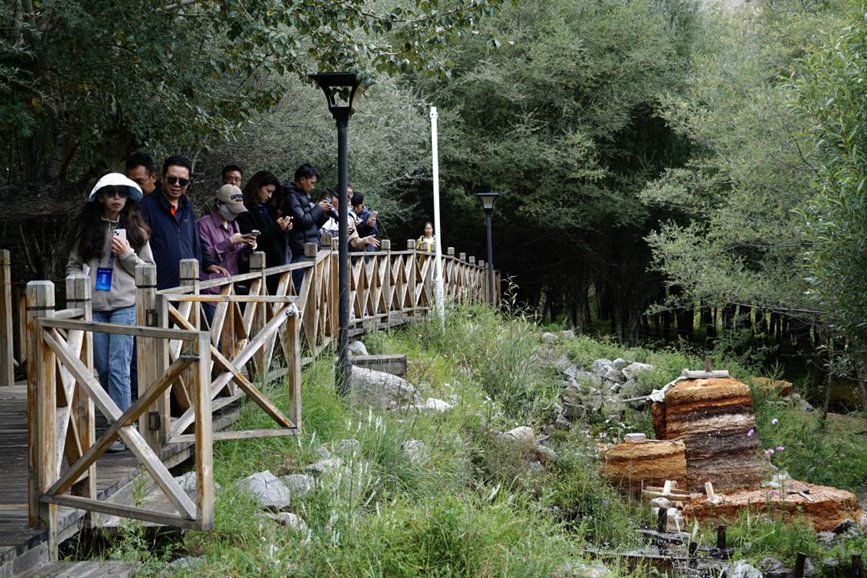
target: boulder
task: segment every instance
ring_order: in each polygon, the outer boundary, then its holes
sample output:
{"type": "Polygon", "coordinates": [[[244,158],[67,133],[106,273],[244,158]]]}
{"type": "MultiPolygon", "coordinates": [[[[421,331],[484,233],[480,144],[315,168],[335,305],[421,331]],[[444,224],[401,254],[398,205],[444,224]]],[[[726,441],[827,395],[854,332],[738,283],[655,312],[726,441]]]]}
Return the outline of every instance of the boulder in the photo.
{"type": "Polygon", "coordinates": [[[361,445],[359,441],[355,439],[343,439],[337,441],[332,444],[333,453],[342,458],[347,459],[361,455],[361,445]]]}
{"type": "Polygon", "coordinates": [[[560,332],[560,338],[563,340],[574,340],[575,338],[575,334],[573,330],[564,330],[560,332]]]}
{"type": "Polygon", "coordinates": [[[556,334],[549,332],[544,332],[541,337],[541,342],[548,344],[556,342],[558,338],[556,334]]]}
{"type": "Polygon", "coordinates": [[[316,481],[313,476],[304,474],[292,474],[280,477],[280,479],[289,490],[292,495],[300,498],[316,488],[316,481]]]}
{"type": "Polygon", "coordinates": [[[516,441],[529,444],[535,444],[535,435],[531,427],[525,426],[520,426],[503,433],[502,436],[504,439],[516,441]]]}
{"type": "Polygon", "coordinates": [[[551,578],[613,578],[615,575],[603,565],[598,563],[589,563],[566,561],[551,575],[551,578]]]}
{"type": "Polygon", "coordinates": [[[318,476],[339,468],[342,464],[341,458],[335,457],[323,459],[316,462],[305,467],[305,471],[318,476]]]}
{"type": "Polygon", "coordinates": [[[728,574],[732,578],[763,578],[763,573],[744,561],[737,561],[732,566],[728,574]]]}
{"type": "Polygon", "coordinates": [[[455,406],[443,400],[435,398],[427,398],[423,404],[414,405],[411,407],[420,413],[442,413],[454,409],[455,406]]]}
{"type": "Polygon", "coordinates": [[[358,367],[352,367],[349,383],[350,396],[357,401],[371,406],[389,408],[397,408],[418,403],[422,400],[412,385],[402,378],[391,374],[358,367]]]}
{"type": "Polygon", "coordinates": [[[367,350],[365,345],[360,341],[355,340],[348,343],[347,348],[348,353],[352,356],[368,356],[369,354],[367,350]]]}
{"type": "Polygon", "coordinates": [[[629,380],[634,380],[639,373],[646,371],[652,370],[653,366],[649,364],[641,363],[637,362],[633,362],[622,369],[623,375],[629,380]]]}
{"type": "Polygon", "coordinates": [[[426,451],[424,442],[420,440],[408,440],[403,444],[402,449],[410,462],[417,463],[423,460],[426,456],[426,451]]]}
{"type": "Polygon", "coordinates": [[[239,487],[253,495],[257,500],[261,507],[270,509],[279,510],[288,507],[290,500],[290,492],[283,482],[275,476],[269,471],[264,471],[252,475],[237,482],[239,487]]]}
{"type": "Polygon", "coordinates": [[[616,359],[612,361],[612,366],[618,371],[622,371],[629,363],[628,361],[622,358],[616,358],[616,359]]]}
{"type": "Polygon", "coordinates": [[[598,359],[593,362],[591,369],[592,373],[600,377],[604,377],[609,371],[613,369],[613,363],[611,360],[603,359],[598,359]]]}
{"type": "MultiPolygon", "coordinates": [[[[190,471],[180,476],[175,477],[175,480],[180,486],[190,497],[194,497],[197,493],[197,488],[196,471],[190,471]]],[[[215,482],[214,487],[215,492],[221,490],[221,486],[215,482]]]]}
{"type": "Polygon", "coordinates": [[[574,365],[571,360],[567,354],[563,354],[553,363],[557,371],[563,373],[565,372],[567,368],[573,367],[574,365]]]}
{"type": "Polygon", "coordinates": [[[304,520],[294,513],[288,512],[281,512],[277,513],[265,513],[264,517],[274,521],[283,526],[285,526],[297,532],[307,532],[308,527],[304,520]]]}

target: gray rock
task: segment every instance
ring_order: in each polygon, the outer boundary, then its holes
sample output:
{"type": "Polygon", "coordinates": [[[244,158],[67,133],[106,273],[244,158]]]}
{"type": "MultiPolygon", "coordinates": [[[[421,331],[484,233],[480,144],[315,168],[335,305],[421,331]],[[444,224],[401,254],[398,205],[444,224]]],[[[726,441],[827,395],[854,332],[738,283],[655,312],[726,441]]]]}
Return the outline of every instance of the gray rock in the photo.
{"type": "Polygon", "coordinates": [[[801,400],[800,405],[802,411],[807,412],[813,412],[814,408],[810,403],[805,400],[801,400]]]}
{"type": "Polygon", "coordinates": [[[629,363],[628,361],[622,358],[616,358],[616,359],[612,361],[612,364],[615,369],[619,371],[622,371],[629,363]]]}
{"type": "Polygon", "coordinates": [[[315,489],[316,481],[314,477],[306,474],[292,474],[280,477],[280,479],[289,490],[292,495],[296,497],[301,497],[315,489]]]}
{"type": "Polygon", "coordinates": [[[560,332],[560,338],[564,340],[574,340],[575,338],[575,334],[573,330],[565,330],[560,332]]]}
{"type": "Polygon", "coordinates": [[[606,380],[613,382],[617,382],[621,383],[626,381],[626,377],[623,375],[622,371],[611,365],[602,377],[606,380]]]}
{"type": "Polygon", "coordinates": [[[552,578],[614,578],[614,574],[603,565],[598,563],[588,564],[590,563],[566,561],[553,573],[552,578]]]}
{"type": "Polygon", "coordinates": [[[358,456],[361,454],[361,445],[359,441],[355,439],[343,439],[333,443],[333,453],[342,458],[346,459],[358,456]]]}
{"type": "Polygon", "coordinates": [[[840,562],[837,558],[831,557],[826,557],[822,562],[822,568],[826,570],[833,571],[841,566],[840,562]]]}
{"type": "Polygon", "coordinates": [[[837,533],[824,531],[817,533],[817,538],[818,542],[826,546],[831,546],[835,542],[837,538],[837,533]]]}
{"type": "Polygon", "coordinates": [[[255,497],[262,508],[267,508],[277,510],[285,508],[290,504],[290,492],[283,482],[275,476],[269,471],[263,471],[252,475],[238,481],[239,487],[250,493],[255,497]]]}
{"type": "Polygon", "coordinates": [[[536,445],[536,453],[540,461],[545,463],[550,462],[556,461],[558,457],[557,453],[551,448],[546,446],[540,445],[536,445]]]}
{"type": "Polygon", "coordinates": [[[637,397],[640,393],[640,388],[639,384],[634,381],[630,379],[621,385],[620,394],[623,398],[627,399],[637,397]]]}
{"type": "Polygon", "coordinates": [[[639,373],[646,371],[652,370],[653,366],[649,364],[635,362],[628,365],[622,369],[623,375],[629,380],[634,380],[639,373]]]}
{"type": "Polygon", "coordinates": [[[562,430],[567,431],[571,429],[572,423],[566,416],[561,414],[557,416],[554,424],[556,428],[562,430]]]}
{"type": "Polygon", "coordinates": [[[563,354],[553,363],[558,372],[564,373],[567,368],[574,366],[574,365],[567,354],[563,354]]]}
{"type": "Polygon", "coordinates": [[[182,570],[189,570],[193,569],[202,563],[204,560],[203,558],[195,557],[183,557],[172,561],[168,565],[172,568],[182,570]]]}
{"type": "Polygon", "coordinates": [[[423,441],[414,439],[412,440],[408,440],[403,444],[402,448],[409,461],[415,463],[422,462],[426,455],[425,445],[423,441]]]}
{"type": "Polygon", "coordinates": [[[365,345],[360,341],[355,340],[348,343],[347,348],[348,351],[351,356],[365,356],[369,355],[365,345]]]}
{"type": "Polygon", "coordinates": [[[577,371],[574,378],[578,383],[587,384],[592,386],[597,387],[601,386],[603,381],[602,377],[593,373],[584,371],[577,371]]]}
{"type": "MultiPolygon", "coordinates": [[[[185,492],[192,496],[197,495],[197,490],[196,471],[191,471],[179,476],[175,477],[175,480],[185,492]]],[[[215,492],[220,490],[221,486],[215,482],[214,485],[215,492]]]]}
{"type": "Polygon", "coordinates": [[[421,399],[415,388],[405,380],[395,375],[359,367],[353,366],[351,371],[349,383],[350,395],[359,402],[378,407],[395,408],[421,403],[421,399]]]}
{"type": "Polygon", "coordinates": [[[612,361],[605,359],[599,359],[594,361],[591,367],[591,372],[600,377],[604,377],[613,366],[612,361]]]}
{"type": "Polygon", "coordinates": [[[316,454],[319,459],[327,459],[332,457],[331,451],[324,445],[317,447],[316,454]]]}
{"type": "Polygon", "coordinates": [[[785,578],[789,575],[790,569],[786,568],[782,562],[771,557],[765,557],[760,561],[759,566],[767,578],[785,578]]]}
{"type": "Polygon", "coordinates": [[[296,514],[289,512],[280,512],[278,513],[264,513],[264,517],[274,521],[283,526],[285,526],[297,532],[308,532],[308,527],[305,521],[296,514]]]}
{"type": "Polygon", "coordinates": [[[420,413],[442,413],[454,409],[454,405],[450,404],[446,401],[435,398],[427,398],[424,403],[414,405],[411,407],[420,413]]]}
{"type": "Polygon", "coordinates": [[[553,343],[557,341],[558,339],[557,335],[553,333],[549,332],[544,332],[541,337],[541,341],[544,343],[553,343]]]}
{"type": "Polygon", "coordinates": [[[569,378],[573,380],[582,372],[577,365],[570,365],[562,370],[561,373],[569,378]]]}
{"type": "Polygon", "coordinates": [[[520,426],[506,432],[501,436],[505,439],[525,443],[535,443],[535,436],[532,428],[525,426],[520,426]]]}
{"type": "Polygon", "coordinates": [[[331,471],[340,467],[342,464],[341,458],[333,457],[332,458],[324,459],[318,461],[305,467],[305,471],[306,471],[314,475],[321,475],[331,471]]]}
{"type": "Polygon", "coordinates": [[[734,563],[728,575],[732,578],[763,578],[762,572],[742,560],[734,563]]]}

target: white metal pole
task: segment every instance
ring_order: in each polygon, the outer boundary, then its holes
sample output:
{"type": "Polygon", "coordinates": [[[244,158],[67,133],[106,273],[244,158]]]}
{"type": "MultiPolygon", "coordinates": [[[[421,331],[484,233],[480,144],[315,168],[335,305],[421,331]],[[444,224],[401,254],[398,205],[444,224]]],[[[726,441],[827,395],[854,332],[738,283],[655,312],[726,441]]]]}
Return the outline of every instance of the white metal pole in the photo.
{"type": "Polygon", "coordinates": [[[440,223],[439,179],[438,162],[438,140],[437,121],[438,115],[436,107],[431,107],[430,117],[431,121],[432,149],[432,169],[433,191],[435,250],[435,308],[440,320],[444,322],[444,308],[443,287],[441,241],[443,234],[440,223]]]}

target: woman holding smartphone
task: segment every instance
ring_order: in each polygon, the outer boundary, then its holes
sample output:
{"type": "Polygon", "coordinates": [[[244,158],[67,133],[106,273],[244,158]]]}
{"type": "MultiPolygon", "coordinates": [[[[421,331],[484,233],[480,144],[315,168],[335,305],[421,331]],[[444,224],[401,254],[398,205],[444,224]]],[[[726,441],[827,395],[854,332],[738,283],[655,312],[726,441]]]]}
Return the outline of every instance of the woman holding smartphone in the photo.
{"type": "MultiPolygon", "coordinates": [[[[288,253],[287,232],[292,229],[292,222],[291,217],[279,214],[271,200],[275,193],[281,186],[276,176],[267,171],[259,171],[251,177],[244,188],[243,195],[244,202],[247,212],[239,214],[236,220],[241,233],[247,234],[258,230],[256,241],[258,249],[264,252],[266,257],[266,267],[273,267],[288,263],[291,259],[288,253]]],[[[277,278],[273,276],[268,279],[276,287],[277,278]]],[[[274,289],[269,285],[269,291],[274,289]]]]}
{"type": "MultiPolygon", "coordinates": [[[[92,285],[92,315],[94,321],[128,325],[135,324],[135,269],[138,263],[154,263],[149,243],[150,230],[139,213],[138,204],[142,197],[142,191],[136,183],[119,173],[109,173],[99,179],[93,188],[75,224],[71,251],[67,266],[67,275],[89,274],[92,285]]],[[[134,341],[132,335],[116,335],[93,333],[94,361],[101,383],[122,413],[131,405],[130,368],[134,341]]],[[[122,443],[118,441],[109,449],[116,451],[124,449],[122,443]]]]}

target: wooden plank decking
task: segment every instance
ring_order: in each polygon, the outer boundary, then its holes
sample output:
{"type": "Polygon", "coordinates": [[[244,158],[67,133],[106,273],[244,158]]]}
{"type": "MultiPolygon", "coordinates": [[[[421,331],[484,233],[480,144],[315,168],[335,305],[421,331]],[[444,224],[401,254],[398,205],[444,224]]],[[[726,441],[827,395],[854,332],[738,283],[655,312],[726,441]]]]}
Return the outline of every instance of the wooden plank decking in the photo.
{"type": "MultiPolygon", "coordinates": [[[[0,480],[0,576],[9,575],[4,567],[44,542],[47,534],[42,530],[28,527],[27,414],[27,386],[20,384],[12,386],[0,386],[0,480]]],[[[124,488],[142,472],[130,451],[117,454],[106,454],[97,461],[98,499],[107,500],[124,488]]],[[[58,511],[58,530],[62,540],[76,534],[83,515],[83,511],[61,507],[58,511]]],[[[170,466],[182,462],[190,456],[190,444],[169,444],[162,449],[162,460],[170,466]]],[[[236,406],[214,417],[214,429],[223,429],[236,420],[238,415],[236,406]]]]}

